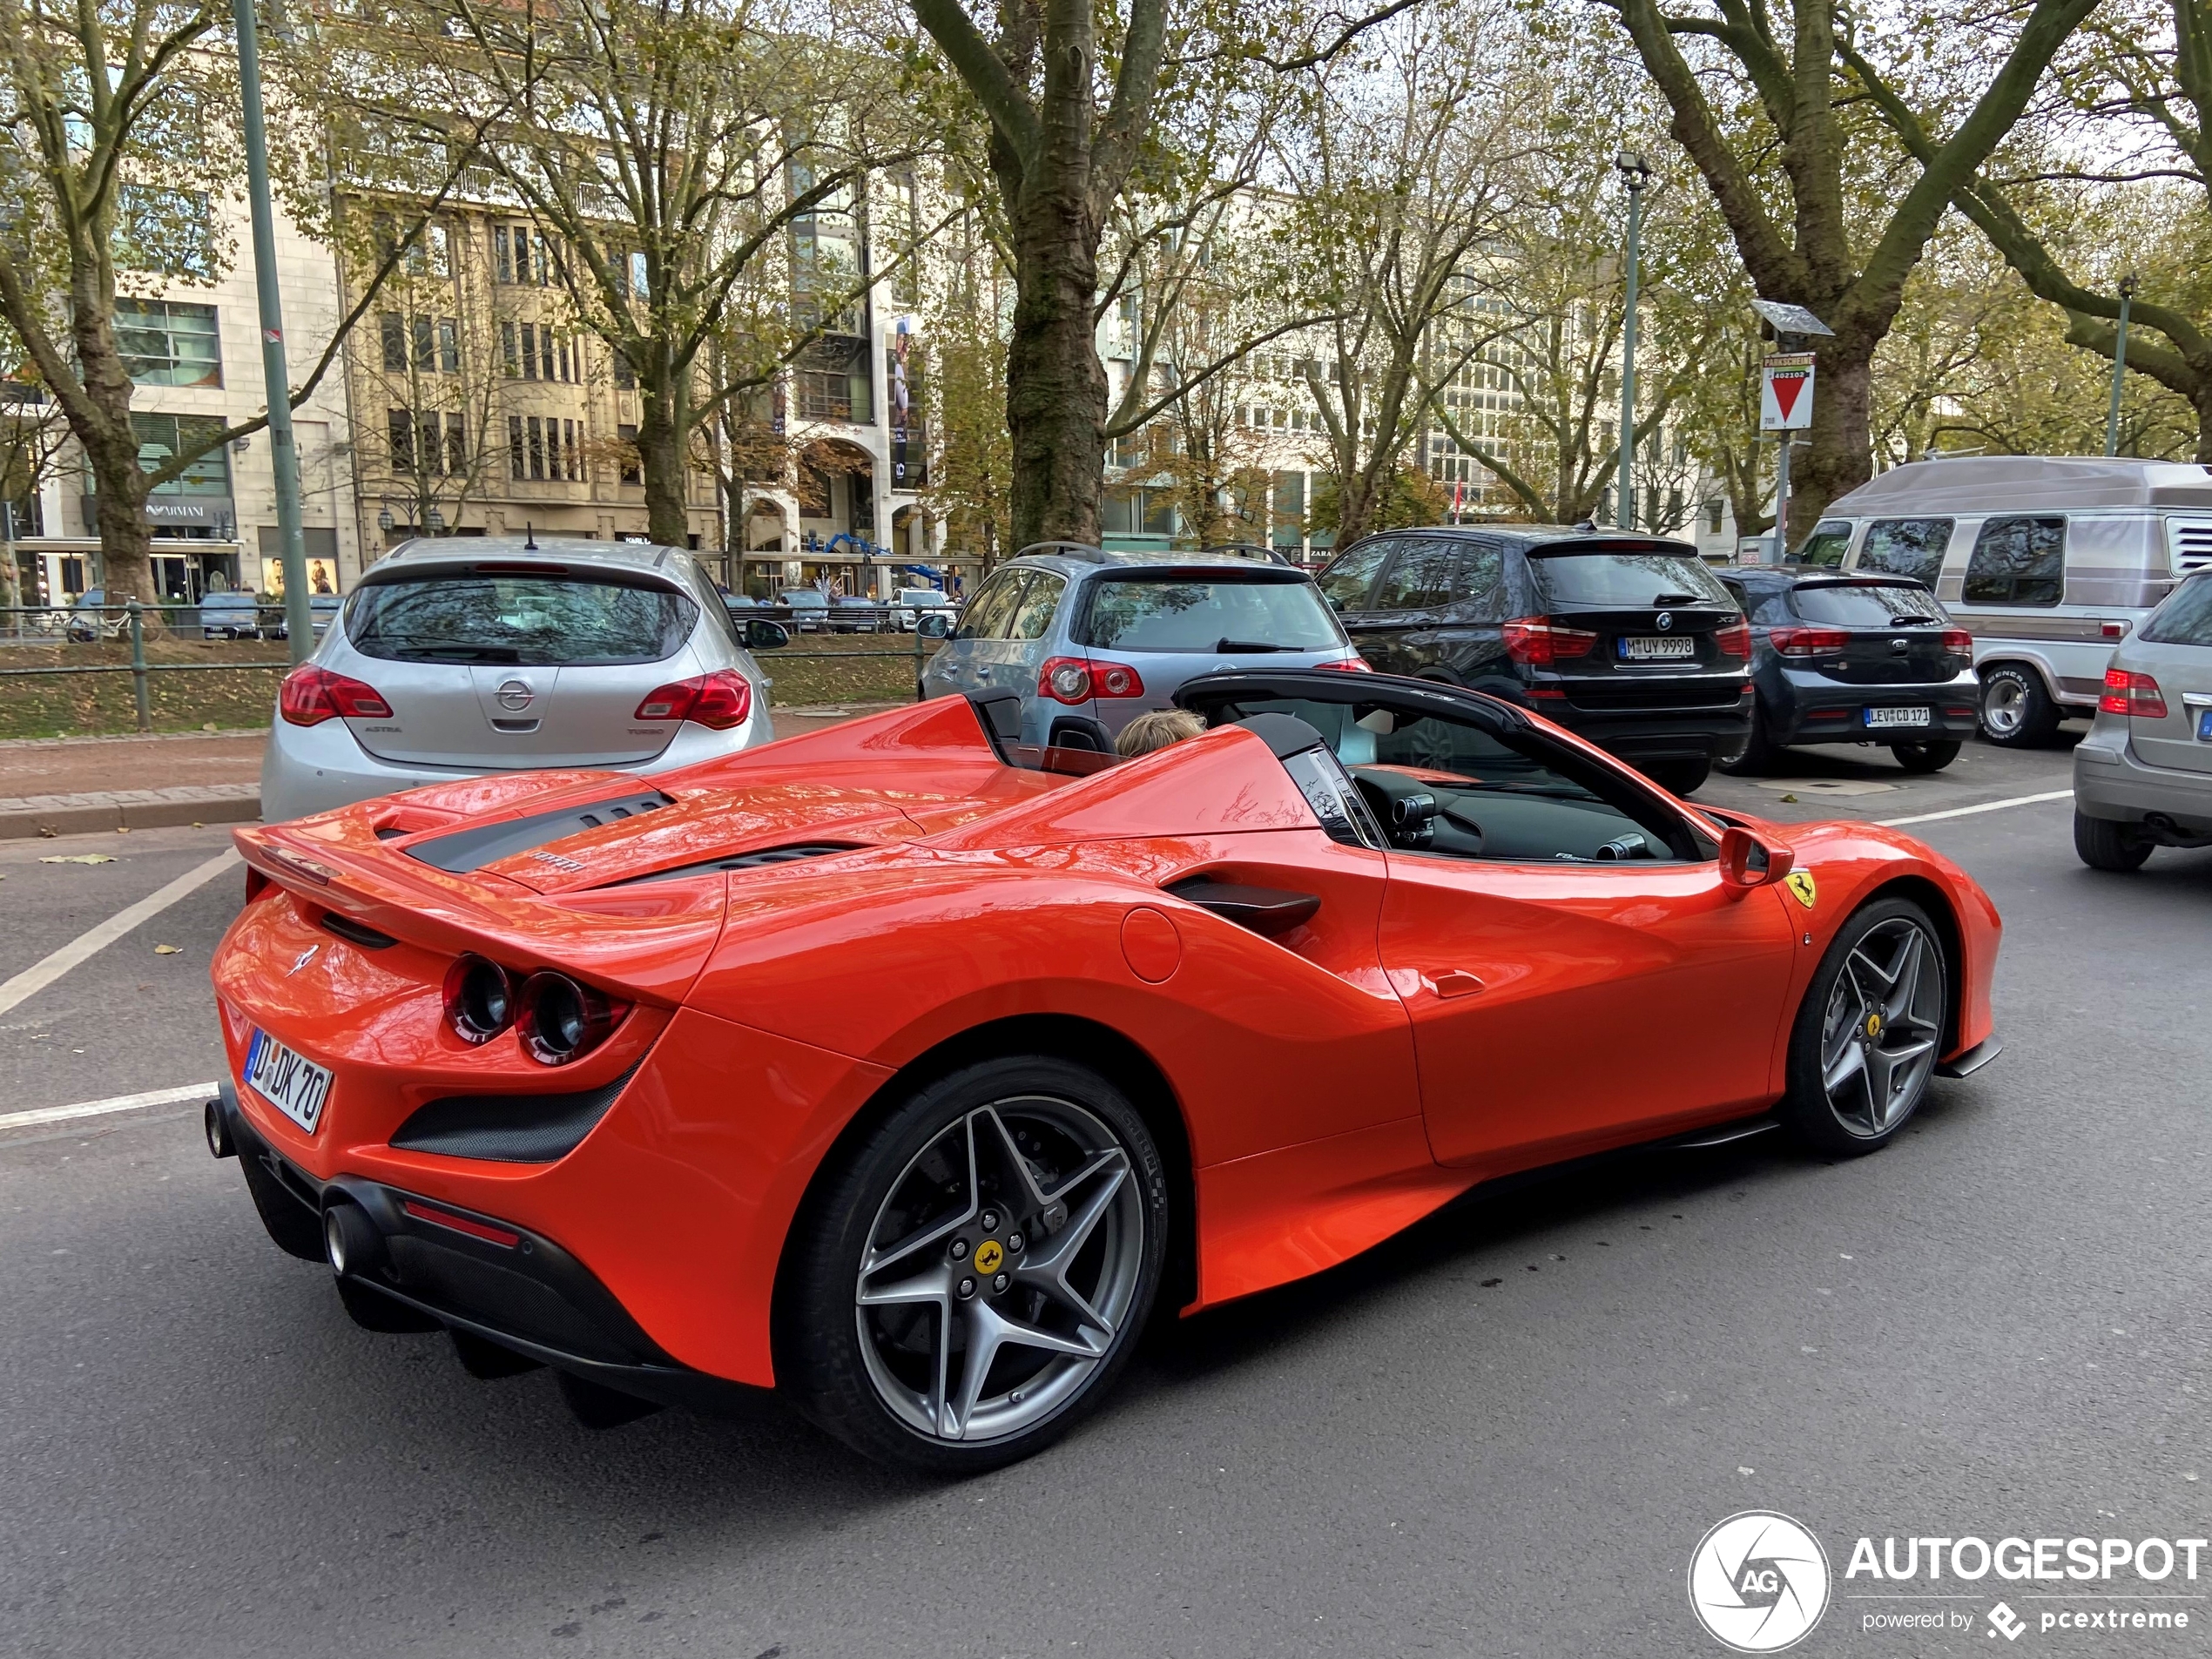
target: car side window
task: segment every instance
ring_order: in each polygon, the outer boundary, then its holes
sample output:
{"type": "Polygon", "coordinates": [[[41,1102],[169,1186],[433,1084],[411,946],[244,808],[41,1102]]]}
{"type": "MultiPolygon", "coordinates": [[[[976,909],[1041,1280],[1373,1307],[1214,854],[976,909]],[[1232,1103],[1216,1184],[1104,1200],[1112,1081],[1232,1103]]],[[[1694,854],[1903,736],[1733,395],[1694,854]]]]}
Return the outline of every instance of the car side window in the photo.
{"type": "Polygon", "coordinates": [[[961,639],[992,639],[1004,637],[1006,623],[1016,605],[1027,570],[1009,570],[995,576],[968,605],[954,637],[961,639]]]}
{"type": "Polygon", "coordinates": [[[1803,564],[1838,568],[1844,561],[1851,536],[1851,524],[1847,521],[1823,521],[1817,524],[1792,558],[1792,562],[1803,564]]]}
{"type": "Polygon", "coordinates": [[[1869,527],[1857,569],[1861,571],[1911,577],[1934,590],[1955,523],[1948,518],[1877,520],[1869,527]]]}
{"type": "Polygon", "coordinates": [[[1332,609],[1339,611],[1357,611],[1367,609],[1366,597],[1385,556],[1398,544],[1393,538],[1381,538],[1354,547],[1329,566],[1316,581],[1318,590],[1332,609]]]}
{"type": "Polygon", "coordinates": [[[1371,608],[1378,611],[1430,610],[1444,608],[1460,596],[1454,584],[1460,563],[1460,548],[1448,540],[1413,538],[1400,543],[1397,555],[1376,590],[1371,608]]]}
{"type": "Polygon", "coordinates": [[[1004,630],[1005,637],[1017,640],[1034,640],[1046,637],[1061,597],[1067,585],[1065,579],[1051,572],[1032,571],[1029,580],[1004,630]]]}
{"type": "Polygon", "coordinates": [[[1986,519],[1980,528],[1965,575],[1962,593],[1966,603],[2015,605],[2055,605],[2062,600],[2066,520],[2061,516],[2013,516],[1986,519]]]}
{"type": "Polygon", "coordinates": [[[1466,606],[1473,617],[1486,621],[1501,621],[1507,616],[1503,548],[1492,542],[1470,542],[1462,544],[1462,555],[1455,582],[1453,602],[1466,606]]]}
{"type": "Polygon", "coordinates": [[[1755,624],[1764,626],[1786,625],[1796,619],[1791,608],[1788,589],[1772,589],[1760,595],[1756,600],[1757,610],[1746,613],[1755,624]]]}

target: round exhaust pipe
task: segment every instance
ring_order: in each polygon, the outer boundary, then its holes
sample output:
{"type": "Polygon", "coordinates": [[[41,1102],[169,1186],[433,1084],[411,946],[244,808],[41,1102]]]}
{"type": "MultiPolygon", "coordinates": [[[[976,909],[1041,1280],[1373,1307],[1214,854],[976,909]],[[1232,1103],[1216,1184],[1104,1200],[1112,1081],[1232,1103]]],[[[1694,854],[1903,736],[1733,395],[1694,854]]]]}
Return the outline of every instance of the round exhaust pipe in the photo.
{"type": "Polygon", "coordinates": [[[222,1102],[219,1098],[211,1098],[204,1105],[204,1132],[210,1154],[219,1161],[237,1156],[237,1147],[231,1136],[222,1102]]]}
{"type": "Polygon", "coordinates": [[[382,1238],[362,1210],[355,1204],[341,1200],[328,1204],[323,1217],[323,1236],[327,1258],[335,1276],[341,1278],[367,1274],[382,1264],[385,1254],[382,1238]]]}

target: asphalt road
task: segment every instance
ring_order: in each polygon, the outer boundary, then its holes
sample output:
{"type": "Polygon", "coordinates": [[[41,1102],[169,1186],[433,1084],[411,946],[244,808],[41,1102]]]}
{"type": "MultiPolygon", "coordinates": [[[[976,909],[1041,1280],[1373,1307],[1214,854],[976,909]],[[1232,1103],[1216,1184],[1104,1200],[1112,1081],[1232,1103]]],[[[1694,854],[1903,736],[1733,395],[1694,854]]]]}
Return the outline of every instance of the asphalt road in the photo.
{"type": "MultiPolygon", "coordinates": [[[[1989,885],[2009,922],[1996,1000],[2006,1055],[1973,1081],[1941,1083],[1913,1129],[1881,1156],[1830,1165],[1760,1139],[1709,1152],[1644,1155],[1454,1211],[1331,1274],[1185,1324],[1157,1338],[1106,1411],[1042,1459],[961,1486],[929,1486],[866,1466],[771,1405],[736,1423],[666,1413],[604,1434],[574,1426],[546,1375],[475,1383],[437,1339],[369,1336],[347,1322],[320,1269],[282,1257],[262,1238],[234,1166],[206,1157],[193,1111],[164,1109],[0,1134],[0,1653],[99,1656],[543,1655],[911,1656],[1696,1655],[1723,1652],[1691,1622],[1684,1573],[1701,1535],[1733,1511],[1772,1507],[1804,1521],[1826,1544],[1840,1597],[1798,1652],[1909,1655],[2011,1650],[1979,1623],[2000,1588],[1973,1584],[1962,1633],[1868,1634],[1844,1561],[1858,1535],[2203,1535],[2212,1517],[2207,1088],[2212,1071],[2212,853],[2161,853],[2137,877],[2094,875],[2074,860],[2064,800],[1934,820],[1915,828],[1989,885]]],[[[214,1076],[206,962],[240,887],[231,872],[0,1018],[0,1112],[214,1076]]],[[[0,847],[0,979],[221,848],[219,836],[185,831],[0,847]],[[111,866],[39,865],[42,855],[111,853],[111,866]]],[[[1902,816],[2065,788],[2066,756],[1973,751],[1946,780],[1904,779],[1881,755],[1804,764],[1802,779],[1898,785],[1844,796],[1717,782],[1709,797],[1790,815],[1902,816]]],[[[2020,1653],[2201,1652],[2212,1646],[2212,1602],[2192,1601],[2187,1633],[2025,1635],[2020,1653]]]]}

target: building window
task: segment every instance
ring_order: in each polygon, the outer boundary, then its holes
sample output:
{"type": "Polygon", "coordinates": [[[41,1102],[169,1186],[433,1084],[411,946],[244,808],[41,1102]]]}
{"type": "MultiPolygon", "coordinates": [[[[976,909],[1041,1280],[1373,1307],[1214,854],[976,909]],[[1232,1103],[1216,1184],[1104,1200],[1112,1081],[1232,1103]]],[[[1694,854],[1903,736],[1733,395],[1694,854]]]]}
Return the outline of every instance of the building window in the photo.
{"type": "Polygon", "coordinates": [[[413,361],[415,368],[428,372],[435,372],[436,358],[434,320],[431,317],[417,315],[410,320],[413,350],[413,361]]]}
{"type": "Polygon", "coordinates": [[[437,327],[440,372],[448,374],[457,374],[462,371],[457,320],[448,318],[439,320],[437,327]]]}
{"type": "Polygon", "coordinates": [[[613,347],[612,352],[612,369],[614,383],[617,389],[635,389],[637,383],[637,377],[631,360],[620,347],[613,347]]]}
{"type": "MultiPolygon", "coordinates": [[[[185,448],[204,442],[222,430],[224,423],[217,418],[136,413],[131,417],[138,442],[141,468],[151,472],[185,448]]],[[[232,493],[228,445],[218,445],[194,458],[179,477],[156,488],[152,495],[228,499],[232,493]]]]}
{"type": "Polygon", "coordinates": [[[138,385],[205,388],[219,388],[222,384],[217,310],[214,307],[177,302],[118,298],[115,312],[116,337],[125,371],[138,385]]]}
{"type": "Polygon", "coordinates": [[[501,323],[502,354],[505,374],[509,378],[517,377],[521,372],[521,362],[518,344],[517,327],[512,320],[501,323]]]}
{"type": "Polygon", "coordinates": [[[521,416],[509,416],[508,425],[510,479],[519,482],[527,478],[525,455],[524,422],[521,416]]]}
{"type": "Polygon", "coordinates": [[[388,373],[404,374],[408,366],[408,346],[405,320],[397,314],[387,313],[380,316],[382,368],[388,373]]]}
{"type": "Polygon", "coordinates": [[[390,460],[390,469],[394,475],[412,474],[415,469],[415,428],[412,412],[405,408],[389,408],[388,412],[388,441],[390,460]]]}
{"type": "Polygon", "coordinates": [[[582,482],[583,474],[577,433],[577,424],[573,421],[563,421],[563,475],[569,482],[582,482]]]}
{"type": "Polygon", "coordinates": [[[543,369],[543,378],[550,381],[556,378],[556,340],[554,331],[549,327],[541,327],[539,334],[540,346],[540,359],[543,369]]]}
{"type": "Polygon", "coordinates": [[[538,377],[537,330],[535,325],[527,322],[520,325],[522,370],[523,378],[534,380],[538,377]]]}
{"type": "Polygon", "coordinates": [[[631,446],[622,460],[619,470],[620,482],[624,484],[643,485],[642,468],[636,448],[638,434],[637,425],[622,422],[617,428],[618,436],[624,444],[631,446]]]}
{"type": "Polygon", "coordinates": [[[469,469],[465,414],[449,411],[444,417],[446,448],[446,470],[448,475],[465,476],[469,469]]]}
{"type": "Polygon", "coordinates": [[[533,481],[543,481],[546,475],[546,462],[543,428],[545,423],[539,417],[532,416],[526,421],[529,475],[533,481]]]}
{"type": "Polygon", "coordinates": [[[499,285],[511,285],[516,280],[509,227],[502,225],[493,226],[492,233],[494,280],[499,285]]]}
{"type": "Polygon", "coordinates": [[[205,193],[125,183],[118,188],[114,239],[117,267],[206,281],[213,280],[215,273],[209,199],[205,193]]]}

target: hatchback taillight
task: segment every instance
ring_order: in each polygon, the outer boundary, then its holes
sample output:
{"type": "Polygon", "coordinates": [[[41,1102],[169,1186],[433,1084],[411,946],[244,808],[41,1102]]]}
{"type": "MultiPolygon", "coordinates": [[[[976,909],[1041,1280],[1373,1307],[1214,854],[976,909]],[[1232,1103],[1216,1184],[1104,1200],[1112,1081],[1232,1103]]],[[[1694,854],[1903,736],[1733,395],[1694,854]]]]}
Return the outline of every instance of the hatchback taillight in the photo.
{"type": "Polygon", "coordinates": [[[640,721],[688,721],[717,730],[725,730],[743,723],[749,715],[752,694],[749,682],[735,670],[725,669],[657,688],[638,705],[632,718],[640,721]]]}
{"type": "Polygon", "coordinates": [[[2165,718],[2168,711],[2160,687],[2153,677],[2116,668],[2108,668],[2104,678],[2104,691],[2099,704],[2100,711],[2147,718],[2165,718]]]}
{"type": "Polygon", "coordinates": [[[1318,668],[1341,671],[1373,672],[1372,666],[1363,657],[1354,656],[1347,658],[1331,660],[1317,664],[1318,668]]]}
{"type": "Polygon", "coordinates": [[[1942,648],[1946,654],[1971,660],[1973,649],[1973,637],[1967,630],[1954,627],[1945,630],[1941,635],[1942,648]]]}
{"type": "Polygon", "coordinates": [[[1076,705],[1094,698],[1129,698],[1144,696],[1144,687],[1139,671],[1129,664],[1115,663],[1095,664],[1080,658],[1055,658],[1045,662],[1038,670],[1038,691],[1042,696],[1065,705],[1076,705]]]}
{"type": "Polygon", "coordinates": [[[280,686],[280,711],[284,721],[300,726],[314,726],[331,718],[389,718],[393,711],[380,692],[365,683],[309,663],[288,672],[280,686]]]}
{"type": "Polygon", "coordinates": [[[1596,645],[1598,636],[1595,631],[1556,625],[1542,617],[1531,617],[1506,621],[1502,625],[1502,643],[1511,661],[1526,665],[1541,666],[1587,656],[1596,645]]]}
{"type": "Polygon", "coordinates": [[[1777,627],[1770,631],[1770,644],[1781,655],[1796,658],[1806,658],[1844,651],[1850,644],[1850,633],[1843,629],[1811,627],[1777,627]]]}

